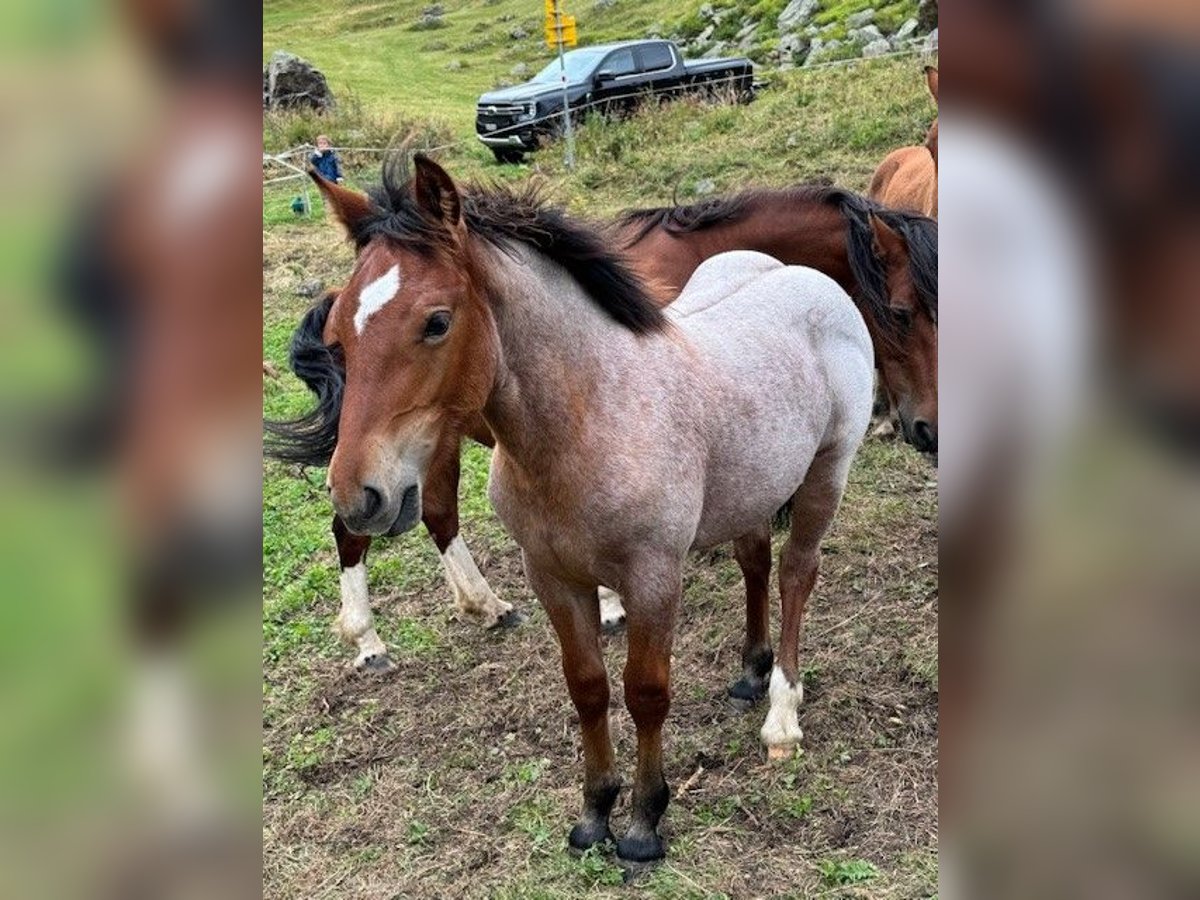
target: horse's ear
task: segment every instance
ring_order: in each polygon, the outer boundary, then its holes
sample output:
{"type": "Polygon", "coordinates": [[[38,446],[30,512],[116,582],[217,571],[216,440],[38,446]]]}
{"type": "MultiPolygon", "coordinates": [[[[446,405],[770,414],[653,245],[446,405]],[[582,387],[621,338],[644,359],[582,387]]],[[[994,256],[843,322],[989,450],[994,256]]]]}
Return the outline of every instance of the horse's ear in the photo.
{"type": "Polygon", "coordinates": [[[413,191],[418,204],[431,218],[441,222],[449,228],[456,228],[462,224],[462,204],[460,195],[454,181],[443,168],[423,154],[418,153],[414,157],[416,172],[413,182],[413,191]]]}
{"type": "Polygon", "coordinates": [[[870,212],[869,219],[874,236],[873,246],[876,256],[886,264],[890,260],[904,255],[906,249],[904,239],[880,217],[876,213],[870,212]]]}
{"type": "Polygon", "coordinates": [[[374,214],[372,203],[366,195],[343,187],[322,177],[315,169],[310,169],[309,174],[319,189],[326,203],[345,227],[351,236],[355,235],[358,227],[365,219],[374,214]]]}
{"type": "Polygon", "coordinates": [[[929,90],[936,104],[938,103],[938,86],[939,72],[938,68],[931,65],[927,65],[924,70],[926,75],[929,90]]]}

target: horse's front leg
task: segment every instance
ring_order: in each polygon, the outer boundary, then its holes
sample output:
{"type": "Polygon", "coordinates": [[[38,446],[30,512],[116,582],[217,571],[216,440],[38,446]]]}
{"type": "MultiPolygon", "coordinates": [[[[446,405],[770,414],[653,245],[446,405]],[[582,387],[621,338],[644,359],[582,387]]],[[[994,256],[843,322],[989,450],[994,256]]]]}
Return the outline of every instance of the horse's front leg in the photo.
{"type": "Polygon", "coordinates": [[[385,673],[395,668],[385,646],[374,628],[368,590],[366,556],[371,540],[370,536],[353,534],[336,513],[332,525],[338,552],[340,568],[341,609],[334,623],[334,631],[345,641],[359,650],[354,663],[356,669],[385,673]]]}
{"type": "Polygon", "coordinates": [[[525,555],[525,568],[529,582],[553,624],[560,644],[563,669],[572,701],[579,715],[585,764],[583,813],[569,835],[570,846],[581,851],[613,838],[608,824],[611,811],[622,784],[615,770],[614,755],[609,732],[608,711],[610,692],[599,641],[599,618],[597,592],[569,585],[536,567],[525,555]]]}
{"type": "Polygon", "coordinates": [[[525,617],[510,604],[497,598],[476,565],[459,531],[458,498],[461,443],[460,436],[455,433],[444,436],[435,450],[426,473],[422,494],[422,519],[440,553],[446,578],[454,594],[456,607],[465,614],[480,621],[488,628],[519,625],[525,617]]]}
{"type": "Polygon", "coordinates": [[[632,794],[630,827],[617,846],[618,856],[627,861],[641,862],[662,858],[666,848],[656,829],[670,799],[662,764],[662,728],[670,707],[670,661],[675,619],[682,592],[681,560],[673,559],[632,567],[624,596],[628,639],[628,653],[624,676],[625,701],[636,726],[638,745],[636,774],[632,794]]]}

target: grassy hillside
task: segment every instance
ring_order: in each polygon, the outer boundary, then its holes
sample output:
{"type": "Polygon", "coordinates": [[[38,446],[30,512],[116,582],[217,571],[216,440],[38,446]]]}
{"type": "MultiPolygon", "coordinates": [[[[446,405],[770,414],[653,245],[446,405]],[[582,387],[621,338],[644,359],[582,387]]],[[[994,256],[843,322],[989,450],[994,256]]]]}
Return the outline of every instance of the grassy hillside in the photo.
{"type": "MultiPolygon", "coordinates": [[[[263,61],[280,48],[307,58],[326,73],[337,98],[356,96],[370,109],[441,118],[460,133],[469,133],[476,97],[502,80],[519,81],[511,69],[523,62],[534,72],[553,56],[542,40],[543,5],[537,0],[442,0],[444,27],[426,30],[419,25],[422,12],[433,0],[265,0],[263,11],[263,61]],[[519,28],[528,34],[516,40],[510,35],[519,28]]],[[[565,0],[563,8],[577,17],[581,45],[646,36],[653,31],[666,36],[694,36],[705,27],[698,13],[704,0],[565,0]]],[[[734,9],[723,27],[731,33],[746,14],[762,23],[749,54],[761,61],[777,41],[776,19],[788,0],[708,0],[710,6],[734,9]]],[[[825,0],[815,19],[818,24],[840,23],[850,14],[871,6],[877,10],[877,21],[897,23],[915,13],[917,0],[825,0]]]]}
{"type": "MultiPolygon", "coordinates": [[[[748,106],[711,105],[688,101],[659,104],[626,121],[588,121],[577,135],[577,167],[570,173],[564,167],[562,146],[543,149],[521,166],[496,166],[490,152],[467,133],[448,125],[445,118],[422,119],[407,106],[396,112],[375,112],[360,104],[348,104],[339,112],[323,117],[290,115],[270,118],[264,139],[269,149],[281,150],[315,138],[317,132],[326,131],[340,144],[385,146],[411,136],[415,147],[452,145],[438,155],[454,175],[468,179],[544,179],[558,199],[582,214],[607,215],[625,207],[695,199],[697,186],[718,192],[754,184],[782,184],[826,177],[853,189],[864,190],[877,163],[895,146],[920,142],[936,112],[920,71],[921,59],[906,58],[859,61],[841,68],[772,73],[770,87],[748,106]]],[[[296,222],[289,205],[297,189],[294,182],[266,192],[263,211],[267,222],[296,222]]],[[[344,153],[351,184],[361,185],[377,177],[379,153],[344,153]]]]}

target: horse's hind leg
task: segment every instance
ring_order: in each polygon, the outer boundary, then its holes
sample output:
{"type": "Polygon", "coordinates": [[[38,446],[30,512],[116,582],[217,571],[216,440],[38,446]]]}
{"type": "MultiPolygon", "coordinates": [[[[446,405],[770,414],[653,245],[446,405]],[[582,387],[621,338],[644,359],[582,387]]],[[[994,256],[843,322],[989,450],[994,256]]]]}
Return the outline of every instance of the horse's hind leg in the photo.
{"type": "Polygon", "coordinates": [[[742,571],[746,588],[746,631],[742,654],[743,673],[741,678],[729,687],[729,696],[737,704],[753,704],[763,695],[767,686],[767,678],[773,664],[770,630],[769,595],[769,580],[771,565],[771,531],[768,525],[762,527],[734,541],[735,558],[742,571]]]}
{"type": "Polygon", "coordinates": [[[422,509],[423,521],[440,553],[446,578],[453,592],[457,609],[482,623],[488,628],[517,625],[526,617],[496,596],[477,567],[459,531],[458,500],[461,441],[457,433],[443,438],[430,461],[422,493],[422,509]]]}
{"type": "Polygon", "coordinates": [[[370,545],[371,537],[353,534],[336,514],[332,528],[336,540],[340,564],[341,608],[333,628],[343,640],[356,646],[358,653],[354,663],[356,669],[384,673],[394,668],[384,644],[375,631],[369,598],[365,558],[370,545]]]}
{"type": "Polygon", "coordinates": [[[793,497],[791,507],[791,532],[782,550],[779,577],[782,606],[782,618],[779,651],[771,676],[769,690],[770,708],[760,734],[771,759],[788,758],[802,738],[797,712],[803,693],[798,664],[798,650],[805,607],[818,573],[821,540],[832,522],[843,493],[852,455],[826,450],[817,455],[802,485],[793,497]]]}

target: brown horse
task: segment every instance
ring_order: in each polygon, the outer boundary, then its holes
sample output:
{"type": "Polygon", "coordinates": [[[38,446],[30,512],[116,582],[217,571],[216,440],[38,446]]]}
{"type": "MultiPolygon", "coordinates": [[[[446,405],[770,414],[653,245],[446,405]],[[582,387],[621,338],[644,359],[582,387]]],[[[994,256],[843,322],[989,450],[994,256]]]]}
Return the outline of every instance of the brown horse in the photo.
{"type": "MultiPolygon", "coordinates": [[[[923,146],[900,147],[888,154],[875,172],[868,193],[871,198],[890,207],[912,210],[936,218],[938,206],[937,195],[938,122],[936,116],[923,146]]],[[[938,101],[938,68],[926,65],[925,71],[928,87],[936,105],[938,101]]]]}
{"type": "Polygon", "coordinates": [[[862,314],[872,338],[881,385],[899,415],[904,437],[921,452],[937,451],[937,223],[922,216],[881,207],[846,189],[822,186],[797,186],[783,189],[757,189],[692,205],[638,210],[624,214],[617,222],[617,236],[638,273],[673,299],[702,261],[720,252],[739,249],[761,251],[787,264],[813,267],[835,279],[851,296],[862,314]]]}
{"type": "Polygon", "coordinates": [[[415,178],[385,167],[383,187],[368,199],[318,179],[318,186],[358,246],[354,272],[334,303],[323,307],[321,339],[337,369],[329,374],[332,402],[341,404],[327,482],[336,511],[355,533],[398,534],[421,521],[427,474],[446,433],[457,436],[473,417],[481,416],[496,439],[488,494],[499,516],[522,548],[526,575],[557,632],[570,696],[579,714],[585,758],[584,811],[569,840],[581,850],[611,838],[607,819],[621,787],[608,728],[609,688],[599,641],[599,585],[620,591],[628,613],[628,649],[623,691],[639,736],[629,831],[617,843],[618,856],[634,862],[662,857],[665,849],[656,829],[670,796],[662,771],[662,729],[670,704],[671,647],[687,552],[728,542],[761,544],[773,514],[785,505],[793,512],[780,577],[783,610],[779,659],[773,661],[764,592],[748,594],[747,634],[744,681],[755,695],[769,691],[771,706],[760,734],[773,757],[788,755],[800,740],[798,645],[804,607],[818,574],[819,542],[832,521],[871,411],[871,338],[847,294],[828,276],[750,252],[720,254],[701,265],[665,316],[603,235],[546,207],[532,194],[476,189],[463,194],[439,166],[418,155],[415,178]]]}
{"type": "MultiPolygon", "coordinates": [[[[657,284],[657,303],[673,299],[698,265],[707,257],[726,250],[753,248],[788,263],[816,268],[833,278],[854,298],[873,338],[877,368],[893,405],[899,409],[903,433],[919,450],[937,450],[937,224],[923,217],[881,208],[854,192],[823,186],[754,191],[693,206],[635,211],[617,220],[613,241],[629,245],[626,253],[640,273],[657,284]]],[[[492,627],[518,624],[524,617],[495,595],[475,564],[458,528],[459,447],[461,436],[446,431],[426,472],[423,521],[438,549],[457,608],[492,627]]],[[[336,444],[337,424],[332,402],[341,381],[326,381],[332,361],[320,335],[336,294],[331,294],[310,313],[293,342],[292,367],[319,397],[318,407],[298,427],[285,428],[267,450],[280,459],[326,466],[336,444]]],[[[358,647],[354,666],[386,672],[393,665],[372,623],[365,560],[372,538],[355,534],[335,515],[333,526],[341,570],[341,609],[335,627],[344,640],[358,647]]],[[[604,625],[617,626],[625,615],[613,596],[602,591],[604,625]]],[[[476,418],[464,423],[465,434],[488,446],[494,443],[486,424],[476,418]]],[[[769,552],[763,574],[759,551],[746,573],[748,587],[770,574],[769,552]]]]}

